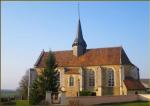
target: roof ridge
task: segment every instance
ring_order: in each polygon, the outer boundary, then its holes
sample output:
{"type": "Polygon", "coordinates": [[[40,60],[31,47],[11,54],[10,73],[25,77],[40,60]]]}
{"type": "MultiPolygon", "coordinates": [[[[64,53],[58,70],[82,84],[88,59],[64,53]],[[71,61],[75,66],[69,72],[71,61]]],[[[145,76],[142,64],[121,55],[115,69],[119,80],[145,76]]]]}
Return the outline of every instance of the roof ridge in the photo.
{"type": "MultiPolygon", "coordinates": [[[[88,48],[87,50],[102,49],[106,49],[117,48],[123,48],[120,46],[116,46],[112,47],[108,47],[96,48],[88,48]]],[[[55,51],[52,52],[60,52],[73,51],[71,50],[57,50],[55,51]]],[[[46,53],[48,52],[47,50],[46,53]]]]}
{"type": "Polygon", "coordinates": [[[115,46],[113,47],[108,47],[96,48],[90,48],[86,50],[100,49],[105,49],[118,48],[123,48],[120,46],[115,46]]]}

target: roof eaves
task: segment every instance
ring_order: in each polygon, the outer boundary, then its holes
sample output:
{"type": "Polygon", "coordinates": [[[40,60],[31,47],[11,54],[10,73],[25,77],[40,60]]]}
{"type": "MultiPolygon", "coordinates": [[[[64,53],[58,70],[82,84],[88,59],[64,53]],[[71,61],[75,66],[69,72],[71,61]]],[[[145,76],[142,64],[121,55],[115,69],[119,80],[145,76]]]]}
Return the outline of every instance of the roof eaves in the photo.
{"type": "Polygon", "coordinates": [[[121,47],[120,52],[120,64],[122,64],[122,56],[121,58],[122,53],[122,49],[123,49],[121,45],[120,49],[121,47]]]}
{"type": "Polygon", "coordinates": [[[38,67],[37,66],[45,52],[44,51],[43,49],[42,51],[35,64],[34,63],[34,67],[38,67]]]}

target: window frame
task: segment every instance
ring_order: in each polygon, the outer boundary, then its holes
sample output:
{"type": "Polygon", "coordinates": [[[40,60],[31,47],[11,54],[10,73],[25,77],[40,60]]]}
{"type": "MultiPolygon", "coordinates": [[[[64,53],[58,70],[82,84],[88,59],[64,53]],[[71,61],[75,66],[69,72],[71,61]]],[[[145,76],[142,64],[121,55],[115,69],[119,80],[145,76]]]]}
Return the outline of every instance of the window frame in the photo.
{"type": "Polygon", "coordinates": [[[88,78],[89,82],[89,86],[95,86],[95,72],[92,70],[90,70],[89,73],[89,80],[88,78]]]}
{"type": "Polygon", "coordinates": [[[74,86],[74,78],[75,77],[71,76],[69,78],[69,86],[74,86]]]}
{"type": "Polygon", "coordinates": [[[114,81],[115,75],[114,70],[111,68],[110,68],[107,70],[108,74],[107,73],[108,77],[107,83],[108,87],[114,87],[115,85],[115,79],[114,81]]]}
{"type": "Polygon", "coordinates": [[[58,78],[57,83],[60,87],[61,80],[60,82],[61,78],[61,74],[59,70],[57,74],[58,74],[58,78]]]}

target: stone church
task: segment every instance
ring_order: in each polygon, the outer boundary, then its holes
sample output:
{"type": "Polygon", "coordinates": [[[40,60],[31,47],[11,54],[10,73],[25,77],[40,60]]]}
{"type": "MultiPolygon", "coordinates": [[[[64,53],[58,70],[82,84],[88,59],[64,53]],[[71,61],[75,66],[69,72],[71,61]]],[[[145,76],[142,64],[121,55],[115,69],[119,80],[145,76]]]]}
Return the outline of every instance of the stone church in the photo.
{"type": "MultiPolygon", "coordinates": [[[[82,32],[81,24],[79,19],[78,23],[77,32],[75,39],[72,44],[72,50],[58,51],[54,51],[54,54],[56,58],[56,61],[58,65],[57,69],[59,72],[60,85],[60,89],[66,92],[66,96],[77,96],[79,91],[83,91],[86,90],[90,91],[97,96],[110,95],[126,95],[131,94],[144,93],[145,89],[143,85],[142,85],[140,81],[139,68],[134,65],[129,59],[127,55],[122,47],[118,47],[100,48],[87,49],[87,45],[86,42],[83,37],[82,32]]],[[[47,58],[48,54],[48,53],[43,50],[40,55],[33,69],[30,74],[31,74],[30,77],[31,81],[34,79],[33,76],[38,75],[40,75],[40,72],[44,70],[45,66],[45,62],[47,58]]]]}

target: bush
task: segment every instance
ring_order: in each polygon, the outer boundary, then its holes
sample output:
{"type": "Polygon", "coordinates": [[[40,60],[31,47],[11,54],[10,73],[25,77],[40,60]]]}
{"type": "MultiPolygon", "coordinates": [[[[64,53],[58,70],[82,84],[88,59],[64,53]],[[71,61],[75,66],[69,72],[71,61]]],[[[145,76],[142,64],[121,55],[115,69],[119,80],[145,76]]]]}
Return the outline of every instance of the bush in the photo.
{"type": "Polygon", "coordinates": [[[96,96],[96,92],[91,92],[91,96],[96,96]]]}
{"type": "Polygon", "coordinates": [[[81,91],[79,92],[80,96],[91,96],[91,92],[87,90],[83,91],[81,91]]]}
{"type": "Polygon", "coordinates": [[[79,92],[80,96],[96,96],[96,92],[93,92],[86,90],[82,91],[79,92]]]}
{"type": "Polygon", "coordinates": [[[5,105],[14,105],[12,106],[16,105],[16,102],[15,101],[11,101],[9,102],[2,102],[2,106],[5,105]]]}
{"type": "Polygon", "coordinates": [[[8,102],[9,100],[9,98],[7,97],[2,97],[1,100],[1,102],[8,102]]]}

